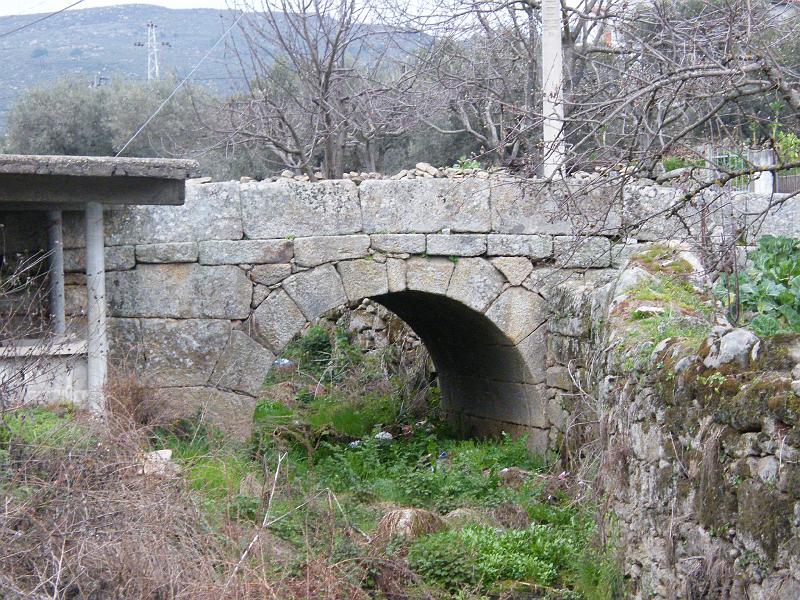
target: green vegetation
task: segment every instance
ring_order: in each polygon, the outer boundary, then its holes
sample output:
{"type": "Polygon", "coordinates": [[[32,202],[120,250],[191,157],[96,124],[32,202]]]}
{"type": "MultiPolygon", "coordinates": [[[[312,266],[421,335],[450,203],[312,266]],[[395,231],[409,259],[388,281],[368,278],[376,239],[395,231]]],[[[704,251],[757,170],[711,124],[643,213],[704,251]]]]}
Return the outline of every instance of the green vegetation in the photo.
{"type": "Polygon", "coordinates": [[[722,274],[714,289],[716,295],[728,309],[730,317],[735,320],[739,317],[744,318],[756,333],[763,336],[769,336],[781,333],[800,332],[800,241],[787,237],[766,235],[758,240],[757,249],[748,256],[752,266],[737,275],[722,274]]]}
{"type": "Polygon", "coordinates": [[[423,405],[409,404],[409,397],[422,390],[404,391],[398,374],[388,377],[376,365],[391,362],[385,355],[362,355],[342,330],[314,327],[288,347],[284,357],[295,363],[292,368],[271,375],[255,411],[253,441],[248,447],[232,445],[217,433],[197,423],[185,422],[152,438],[155,447],[170,447],[211,522],[261,522],[267,510],[274,522],[268,530],[295,548],[294,569],[301,569],[306,560],[343,561],[350,565],[347,576],[373,597],[383,597],[361,557],[376,550],[371,540],[384,513],[395,507],[426,509],[442,515],[465,508],[475,518],[414,539],[390,539],[379,555],[381,561],[406,565],[414,574],[403,597],[418,597],[424,590],[438,598],[476,598],[506,585],[531,586],[557,598],[618,598],[622,588],[613,548],[594,548],[594,506],[574,502],[567,488],[553,489],[548,460],[529,451],[524,440],[505,435],[494,441],[460,440],[449,436],[446,427],[423,417],[437,414],[438,394],[435,387],[423,390],[423,405]],[[277,492],[269,505],[265,494],[251,489],[267,490],[280,456],[284,456],[277,492]],[[501,470],[511,467],[527,476],[513,485],[504,480],[501,470]],[[375,435],[379,431],[392,433],[393,439],[387,440],[375,435]]]}
{"type": "Polygon", "coordinates": [[[679,156],[668,156],[663,158],[661,162],[666,172],[667,172],[681,168],[696,167],[702,167],[705,165],[705,161],[701,159],[690,159],[679,156]]]}
{"type": "MultiPolygon", "coordinates": [[[[124,503],[133,520],[128,535],[133,546],[150,553],[149,540],[159,540],[170,553],[146,564],[157,572],[162,561],[189,561],[176,570],[195,568],[182,585],[223,586],[257,530],[265,545],[239,566],[239,589],[269,590],[281,598],[458,598],[462,600],[503,597],[514,590],[535,593],[535,597],[577,600],[622,598],[621,572],[614,545],[596,545],[596,508],[578,482],[550,474],[552,459],[529,453],[525,439],[457,440],[435,418],[439,394],[411,366],[400,367],[394,348],[362,355],[342,329],[312,328],[288,348],[286,362],[269,378],[255,412],[253,434],[249,443],[233,442],[199,416],[132,432],[111,417],[110,428],[93,429],[82,415],[67,409],[17,411],[4,416],[0,425],[0,492],[13,511],[26,510],[34,498],[39,523],[60,517],[49,509],[53,498],[60,498],[58,507],[80,514],[76,527],[83,527],[84,507],[71,496],[91,498],[87,514],[110,536],[94,546],[118,553],[127,541],[108,528],[109,503],[124,503]],[[169,448],[180,473],[174,477],[139,477],[145,451],[169,448]],[[400,508],[426,511],[429,526],[408,536],[387,523],[384,516],[400,508]],[[307,590],[308,582],[325,580],[325,594],[307,590]],[[142,515],[154,515],[141,530],[142,515]],[[177,515],[177,521],[161,521],[167,515],[177,515]],[[170,506],[170,511],[153,510],[153,506],[170,506]]],[[[7,564],[23,578],[31,567],[16,562],[7,564]]],[[[423,353],[416,365],[428,364],[423,353]]]]}
{"type": "Polygon", "coordinates": [[[698,349],[712,325],[710,318],[714,310],[712,299],[697,289],[687,277],[693,270],[688,261],[680,257],[676,249],[665,245],[655,244],[648,249],[632,257],[633,261],[648,271],[653,277],[644,279],[625,293],[629,298],[625,307],[626,317],[629,322],[625,345],[632,353],[628,353],[626,368],[633,368],[637,360],[645,360],[660,342],[672,338],[681,338],[683,346],[698,349]]]}
{"type": "MultiPolygon", "coordinates": [[[[791,164],[800,162],[800,137],[796,133],[778,130],[772,134],[776,142],[776,148],[779,162],[785,164],[791,164]]],[[[779,175],[793,175],[800,174],[800,167],[792,167],[794,168],[785,169],[778,172],[779,175]]]]}
{"type": "Polygon", "coordinates": [[[458,160],[452,167],[463,170],[468,170],[481,169],[481,163],[477,160],[473,158],[468,158],[464,155],[461,155],[458,160]]]}

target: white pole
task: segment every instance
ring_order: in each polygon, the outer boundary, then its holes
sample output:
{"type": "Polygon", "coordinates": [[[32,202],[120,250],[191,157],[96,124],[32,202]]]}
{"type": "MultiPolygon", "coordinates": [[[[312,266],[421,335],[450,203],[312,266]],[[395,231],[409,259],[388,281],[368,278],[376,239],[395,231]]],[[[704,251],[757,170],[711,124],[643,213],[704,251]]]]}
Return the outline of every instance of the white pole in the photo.
{"type": "MultiPolygon", "coordinates": [[[[763,171],[753,176],[751,185],[751,189],[754,193],[771,195],[775,189],[775,183],[773,171],[763,171]]],[[[775,166],[776,160],[774,150],[770,148],[749,151],[748,156],[749,162],[757,167],[770,167],[775,166]]]]}
{"type": "Polygon", "coordinates": [[[88,408],[101,415],[105,414],[105,404],[104,387],[106,382],[108,346],[106,320],[103,208],[101,204],[96,202],[89,202],[86,206],[86,267],[88,303],[87,307],[88,397],[88,408]]]}
{"type": "Polygon", "coordinates": [[[548,178],[553,176],[563,163],[565,154],[562,130],[564,121],[563,92],[563,62],[561,32],[561,8],[559,0],[542,0],[542,64],[543,120],[543,175],[548,178]]]}
{"type": "Polygon", "coordinates": [[[50,280],[49,300],[52,332],[58,336],[63,336],[66,332],[65,309],[64,282],[63,236],[62,225],[62,213],[59,209],[47,212],[48,222],[49,272],[50,280]]]}

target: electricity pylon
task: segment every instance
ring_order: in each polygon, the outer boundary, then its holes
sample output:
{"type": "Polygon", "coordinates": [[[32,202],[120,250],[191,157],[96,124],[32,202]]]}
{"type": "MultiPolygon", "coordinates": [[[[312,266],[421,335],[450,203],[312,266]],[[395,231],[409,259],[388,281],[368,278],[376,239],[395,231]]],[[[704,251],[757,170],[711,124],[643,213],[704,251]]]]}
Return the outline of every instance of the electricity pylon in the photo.
{"type": "Polygon", "coordinates": [[[158,26],[152,22],[147,22],[147,42],[136,42],[134,45],[138,47],[143,47],[146,45],[148,53],[148,57],[147,78],[148,82],[160,79],[160,74],[158,58],[159,47],[170,47],[170,42],[158,42],[157,30],[158,26]]]}

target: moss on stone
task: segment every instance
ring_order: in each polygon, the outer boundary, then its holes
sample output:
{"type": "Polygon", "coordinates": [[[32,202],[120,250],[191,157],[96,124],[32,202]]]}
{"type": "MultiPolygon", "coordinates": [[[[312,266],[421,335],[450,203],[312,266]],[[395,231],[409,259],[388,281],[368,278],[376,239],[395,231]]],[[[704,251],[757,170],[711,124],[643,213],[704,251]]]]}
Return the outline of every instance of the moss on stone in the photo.
{"type": "Polygon", "coordinates": [[[738,393],[732,397],[720,395],[715,417],[718,422],[727,423],[740,432],[761,431],[764,416],[772,415],[790,425],[797,423],[798,410],[800,407],[790,388],[790,379],[779,373],[758,373],[748,382],[742,384],[738,393]]]}
{"type": "Polygon", "coordinates": [[[694,269],[688,261],[678,256],[678,250],[667,245],[661,244],[653,244],[650,248],[638,253],[632,257],[632,262],[637,263],[649,271],[655,273],[663,273],[673,275],[680,275],[692,273],[694,269]]]}
{"type": "Polygon", "coordinates": [[[774,561],[779,545],[791,535],[790,517],[792,513],[792,503],[788,496],[768,487],[753,479],[747,479],[742,482],[737,492],[738,504],[738,528],[760,543],[766,553],[769,560],[774,561]]]}

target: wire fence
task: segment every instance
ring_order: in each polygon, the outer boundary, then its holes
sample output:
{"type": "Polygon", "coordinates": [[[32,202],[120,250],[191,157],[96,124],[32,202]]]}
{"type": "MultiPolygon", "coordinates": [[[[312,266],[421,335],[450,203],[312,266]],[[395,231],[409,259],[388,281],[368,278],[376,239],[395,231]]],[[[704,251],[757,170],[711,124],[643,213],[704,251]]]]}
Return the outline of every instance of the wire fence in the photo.
{"type": "MultiPolygon", "coordinates": [[[[740,172],[750,170],[757,171],[766,167],[774,166],[777,162],[773,151],[769,149],[745,149],[741,150],[712,147],[706,150],[705,154],[707,162],[715,169],[723,174],[740,172]]],[[[790,169],[761,172],[753,175],[743,174],[730,179],[725,185],[726,188],[734,190],[765,193],[800,193],[800,169],[790,169]]]]}

